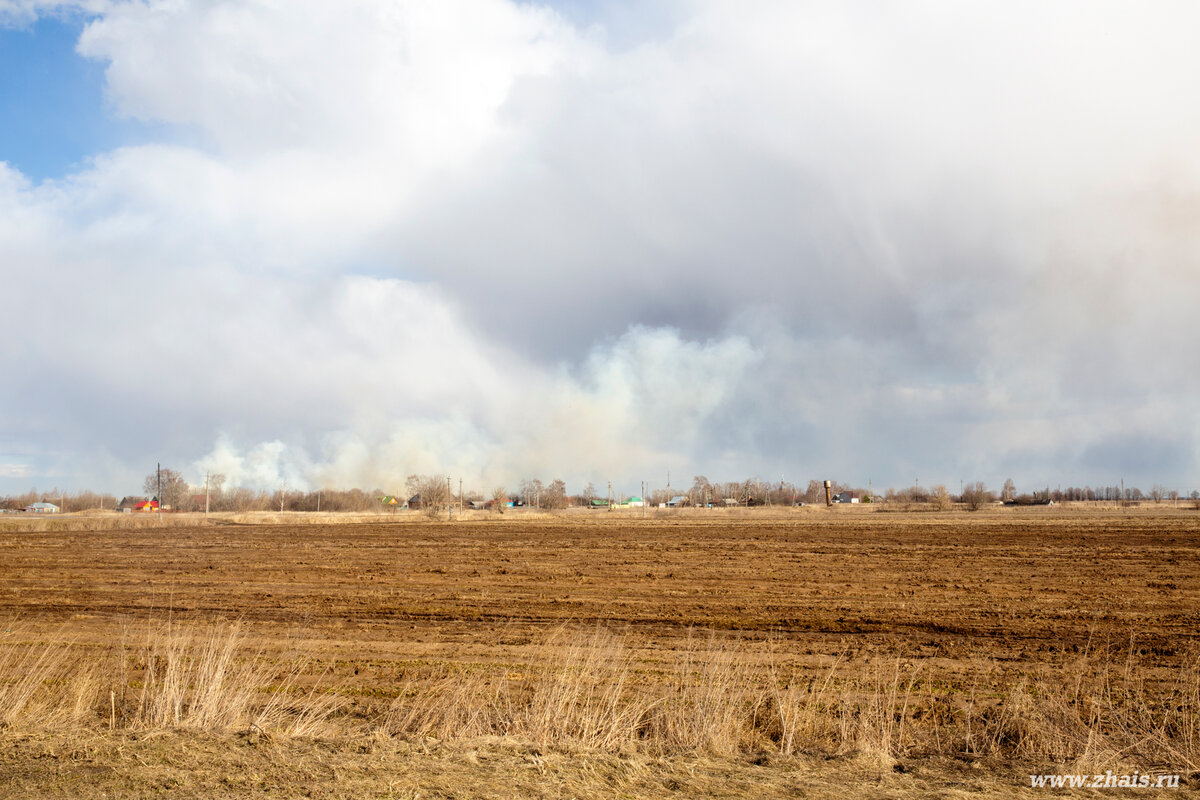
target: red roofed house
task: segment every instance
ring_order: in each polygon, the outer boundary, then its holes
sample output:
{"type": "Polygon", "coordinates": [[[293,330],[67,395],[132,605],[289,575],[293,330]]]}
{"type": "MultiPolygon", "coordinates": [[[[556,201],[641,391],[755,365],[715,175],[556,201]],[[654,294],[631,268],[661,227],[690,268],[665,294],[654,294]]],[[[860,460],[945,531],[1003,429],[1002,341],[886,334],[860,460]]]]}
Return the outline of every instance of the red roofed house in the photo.
{"type": "Polygon", "coordinates": [[[130,497],[122,498],[122,500],[118,507],[119,511],[124,513],[156,511],[160,508],[157,499],[146,500],[142,498],[130,497]]]}

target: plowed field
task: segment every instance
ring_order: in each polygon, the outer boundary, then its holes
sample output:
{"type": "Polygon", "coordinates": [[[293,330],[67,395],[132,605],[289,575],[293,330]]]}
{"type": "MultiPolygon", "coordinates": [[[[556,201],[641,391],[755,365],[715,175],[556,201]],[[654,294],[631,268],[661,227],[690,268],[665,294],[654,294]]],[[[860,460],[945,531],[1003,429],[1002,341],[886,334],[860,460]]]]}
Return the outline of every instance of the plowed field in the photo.
{"type": "Polygon", "coordinates": [[[142,619],[242,620],[264,647],[298,640],[360,672],[385,669],[389,660],[520,660],[523,645],[546,629],[563,624],[606,626],[632,635],[650,658],[697,631],[725,633],[798,661],[849,649],[881,648],[911,657],[971,665],[985,659],[1016,667],[1102,644],[1134,647],[1166,665],[1196,639],[1200,628],[1200,515],[1190,510],[1084,512],[1043,508],[966,514],[806,513],[772,516],[691,515],[644,519],[601,513],[538,517],[515,514],[447,524],[415,516],[375,525],[205,525],[122,531],[0,533],[0,618],[18,618],[48,631],[68,629],[77,641],[107,640],[142,619]]]}

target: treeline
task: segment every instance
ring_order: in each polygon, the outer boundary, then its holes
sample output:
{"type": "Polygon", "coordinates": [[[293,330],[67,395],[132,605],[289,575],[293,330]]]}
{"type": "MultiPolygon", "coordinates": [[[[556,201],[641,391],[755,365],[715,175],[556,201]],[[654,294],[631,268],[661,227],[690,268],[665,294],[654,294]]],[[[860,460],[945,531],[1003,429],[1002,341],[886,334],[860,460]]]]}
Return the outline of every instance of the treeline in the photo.
{"type": "MultiPolygon", "coordinates": [[[[209,510],[215,512],[280,511],[281,505],[285,511],[341,511],[362,512],[379,510],[380,506],[380,490],[368,491],[358,489],[303,492],[282,490],[266,491],[236,487],[209,493],[209,510]]],[[[98,493],[93,491],[65,492],[56,489],[45,492],[32,489],[25,493],[0,496],[0,509],[7,511],[18,511],[36,503],[51,503],[67,513],[98,510],[115,511],[123,499],[130,503],[140,500],[153,500],[157,495],[131,495],[119,497],[109,493],[98,493]]],[[[204,487],[188,487],[193,493],[171,498],[172,502],[163,501],[164,511],[205,511],[204,487]]]]}
{"type": "Polygon", "coordinates": [[[24,493],[0,496],[0,509],[7,511],[18,511],[36,503],[52,503],[65,512],[74,512],[100,509],[109,510],[115,509],[119,500],[111,494],[91,491],[65,492],[56,488],[48,491],[39,491],[35,488],[24,493]]]}
{"type": "MultiPolygon", "coordinates": [[[[748,478],[740,481],[718,482],[710,481],[705,475],[694,476],[690,486],[682,489],[667,487],[650,491],[647,499],[654,505],[665,503],[682,496],[689,505],[725,505],[727,501],[739,505],[794,505],[799,503],[816,504],[825,502],[825,486],[822,480],[811,480],[802,488],[797,484],[785,481],[770,482],[757,478],[748,478]]],[[[848,492],[861,500],[870,498],[869,489],[831,480],[830,494],[836,495],[848,492]]]]}
{"type": "MultiPolygon", "coordinates": [[[[146,476],[141,495],[118,496],[90,491],[67,492],[56,489],[0,496],[0,509],[13,512],[40,502],[52,503],[65,512],[110,510],[142,500],[160,500],[165,511],[251,512],[255,511],[310,512],[368,512],[411,505],[428,510],[488,503],[488,507],[503,509],[509,504],[550,510],[612,502],[617,505],[638,496],[648,505],[737,506],[824,504],[827,495],[823,480],[812,479],[803,486],[785,481],[769,482],[756,478],[717,483],[702,475],[694,477],[687,487],[646,488],[645,496],[616,493],[606,486],[602,491],[590,483],[573,495],[563,480],[524,479],[511,490],[498,486],[484,492],[465,488],[445,475],[409,475],[402,490],[369,489],[266,490],[227,486],[223,475],[211,474],[200,484],[189,483],[179,471],[165,468],[146,476]]],[[[996,502],[1017,505],[1088,501],[1136,503],[1191,501],[1200,507],[1200,491],[1182,492],[1156,484],[1147,492],[1132,486],[1071,487],[1018,492],[1011,478],[996,492],[981,482],[965,483],[956,494],[943,485],[889,488],[881,492],[832,480],[829,494],[855,502],[926,506],[945,509],[961,504],[972,510],[996,502]]]]}
{"type": "Polygon", "coordinates": [[[1180,499],[1200,500],[1200,490],[1193,490],[1185,495],[1178,490],[1156,485],[1144,493],[1140,488],[1115,486],[1095,487],[1069,487],[1065,489],[1053,489],[1045,488],[1040,491],[1025,495],[1019,495],[1013,499],[1019,502],[1048,498],[1056,502],[1067,501],[1102,501],[1117,502],[1121,501],[1136,502],[1148,501],[1158,503],[1165,501],[1176,501],[1180,499]]]}
{"type": "MultiPolygon", "coordinates": [[[[317,512],[365,512],[379,510],[384,493],[378,489],[367,491],[361,489],[304,491],[291,491],[284,489],[274,491],[252,490],[240,487],[210,493],[208,497],[208,509],[213,512],[292,511],[317,512]]],[[[202,493],[195,496],[190,507],[181,510],[204,511],[204,497],[202,493]]]]}

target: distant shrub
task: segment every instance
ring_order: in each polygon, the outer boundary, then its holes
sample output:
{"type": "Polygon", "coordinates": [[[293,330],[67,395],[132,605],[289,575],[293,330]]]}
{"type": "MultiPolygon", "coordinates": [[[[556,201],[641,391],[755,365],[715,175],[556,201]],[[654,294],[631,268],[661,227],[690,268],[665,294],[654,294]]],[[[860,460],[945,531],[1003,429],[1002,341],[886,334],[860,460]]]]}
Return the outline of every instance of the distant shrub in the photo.
{"type": "Polygon", "coordinates": [[[984,506],[994,502],[995,498],[994,494],[987,489],[986,485],[982,482],[976,482],[966,486],[963,491],[962,500],[969,511],[976,511],[984,506]]]}
{"type": "Polygon", "coordinates": [[[950,510],[952,503],[952,498],[944,485],[939,485],[934,487],[930,495],[929,499],[936,509],[940,511],[950,510]]]}

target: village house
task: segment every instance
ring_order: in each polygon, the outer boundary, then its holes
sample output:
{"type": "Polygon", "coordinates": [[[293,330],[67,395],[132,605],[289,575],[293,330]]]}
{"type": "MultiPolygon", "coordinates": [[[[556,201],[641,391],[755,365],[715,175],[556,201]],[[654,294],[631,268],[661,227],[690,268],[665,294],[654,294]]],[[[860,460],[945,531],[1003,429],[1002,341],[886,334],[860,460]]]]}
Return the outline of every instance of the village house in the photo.
{"type": "Polygon", "coordinates": [[[140,497],[123,497],[116,510],[122,513],[145,512],[155,511],[159,510],[159,505],[156,497],[150,500],[140,497]]]}

